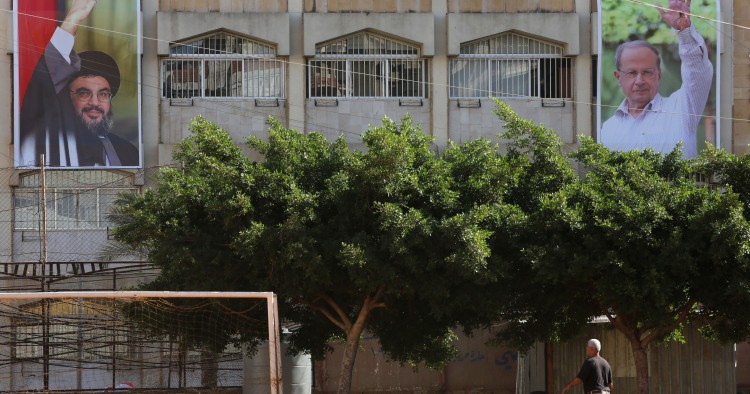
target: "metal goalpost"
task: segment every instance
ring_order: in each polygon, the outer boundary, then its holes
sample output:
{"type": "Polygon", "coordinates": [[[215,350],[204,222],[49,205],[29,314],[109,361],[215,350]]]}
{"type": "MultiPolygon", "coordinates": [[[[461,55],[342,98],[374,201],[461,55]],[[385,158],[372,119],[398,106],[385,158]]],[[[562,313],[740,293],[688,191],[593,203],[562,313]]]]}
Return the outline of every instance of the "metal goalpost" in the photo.
{"type": "MultiPolygon", "coordinates": [[[[280,328],[278,313],[277,296],[272,292],[219,292],[197,291],[61,291],[59,292],[0,292],[0,300],[4,301],[11,300],[44,300],[67,299],[126,299],[130,301],[135,301],[153,299],[209,299],[213,298],[234,299],[265,299],[267,308],[268,338],[270,389],[271,394],[283,394],[281,361],[280,328]]],[[[48,336],[49,332],[43,334],[48,336]]]]}

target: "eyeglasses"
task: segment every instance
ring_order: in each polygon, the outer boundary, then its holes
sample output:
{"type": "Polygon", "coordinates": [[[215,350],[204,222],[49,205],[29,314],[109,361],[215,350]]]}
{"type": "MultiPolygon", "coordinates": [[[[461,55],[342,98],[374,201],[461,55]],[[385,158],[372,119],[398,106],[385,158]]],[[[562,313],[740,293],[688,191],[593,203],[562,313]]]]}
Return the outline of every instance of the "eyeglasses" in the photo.
{"type": "MultiPolygon", "coordinates": [[[[88,102],[92,97],[93,93],[90,89],[80,88],[74,91],[73,90],[69,91],[81,102],[88,102]]],[[[96,93],[97,97],[100,102],[110,102],[113,95],[110,91],[103,90],[96,93]]]]}
{"type": "Polygon", "coordinates": [[[634,80],[638,77],[639,73],[643,79],[650,79],[656,76],[658,70],[652,69],[645,69],[647,70],[639,71],[634,70],[620,71],[628,79],[634,80]]]}

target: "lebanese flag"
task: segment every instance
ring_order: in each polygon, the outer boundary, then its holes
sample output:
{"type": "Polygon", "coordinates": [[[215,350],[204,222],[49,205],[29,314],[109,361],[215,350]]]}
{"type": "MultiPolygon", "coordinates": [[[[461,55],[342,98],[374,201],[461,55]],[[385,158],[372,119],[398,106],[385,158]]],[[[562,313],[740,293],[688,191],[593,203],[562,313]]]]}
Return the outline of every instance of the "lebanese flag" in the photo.
{"type": "Polygon", "coordinates": [[[34,70],[59,22],[64,16],[60,16],[65,9],[65,0],[17,0],[18,53],[19,75],[19,98],[22,105],[27,86],[31,79],[34,70]]]}

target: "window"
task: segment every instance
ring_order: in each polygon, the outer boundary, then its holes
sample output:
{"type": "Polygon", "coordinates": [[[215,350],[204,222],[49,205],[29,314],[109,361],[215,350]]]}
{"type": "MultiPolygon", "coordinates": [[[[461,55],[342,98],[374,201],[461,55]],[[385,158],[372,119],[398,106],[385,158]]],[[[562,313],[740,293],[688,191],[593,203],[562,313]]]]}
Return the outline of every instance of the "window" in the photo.
{"type": "MultiPolygon", "coordinates": [[[[47,229],[89,229],[106,228],[112,224],[106,219],[117,196],[124,192],[138,192],[132,185],[132,174],[123,174],[107,171],[48,171],[46,197],[47,229]]],[[[39,188],[39,172],[21,175],[21,185],[13,191],[14,203],[14,230],[39,230],[41,222],[41,192],[39,188]]]]}
{"type": "Polygon", "coordinates": [[[545,42],[514,33],[504,33],[494,37],[460,45],[460,56],[450,61],[450,98],[484,98],[489,96],[511,98],[537,97],[542,98],[570,98],[571,86],[571,60],[562,56],[562,46],[545,42]]]}
{"type": "Polygon", "coordinates": [[[217,33],[186,43],[171,44],[169,58],[162,60],[162,97],[169,98],[211,97],[282,98],[284,93],[284,63],[276,58],[275,48],[267,44],[225,33],[217,33]]]}
{"type": "Polygon", "coordinates": [[[316,46],[316,55],[308,64],[308,96],[312,98],[382,97],[401,98],[426,98],[426,73],[425,60],[420,57],[420,51],[417,46],[401,42],[370,33],[364,32],[331,42],[316,46]]]}

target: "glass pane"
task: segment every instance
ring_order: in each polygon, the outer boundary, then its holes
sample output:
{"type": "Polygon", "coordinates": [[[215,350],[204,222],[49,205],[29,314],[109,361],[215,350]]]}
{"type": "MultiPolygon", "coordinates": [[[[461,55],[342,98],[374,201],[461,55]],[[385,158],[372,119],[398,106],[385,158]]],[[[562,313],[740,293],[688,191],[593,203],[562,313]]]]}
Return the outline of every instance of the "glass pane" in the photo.
{"type": "Polygon", "coordinates": [[[390,97],[423,97],[424,93],[422,60],[389,60],[390,72],[389,76],[390,88],[390,97]]]}
{"type": "Polygon", "coordinates": [[[454,98],[484,98],[490,96],[489,85],[489,71],[488,73],[489,64],[487,60],[456,60],[451,61],[450,72],[450,96],[454,98]]]}
{"type": "Polygon", "coordinates": [[[105,228],[111,226],[112,224],[107,218],[119,194],[125,192],[133,192],[132,190],[120,189],[100,189],[99,194],[99,217],[100,227],[105,228]]]}
{"type": "Polygon", "coordinates": [[[539,96],[543,98],[570,98],[571,86],[571,79],[570,58],[552,58],[550,59],[540,59],[540,88],[539,96]]]}
{"type": "MultiPolygon", "coordinates": [[[[528,97],[530,94],[530,86],[532,78],[532,72],[531,61],[527,60],[498,60],[492,62],[492,72],[491,76],[492,86],[492,95],[496,97],[507,97],[511,98],[518,97],[528,97]]],[[[536,73],[536,67],[533,70],[534,80],[536,73]]],[[[536,60],[533,64],[536,66],[536,60]]]]}
{"type": "Polygon", "coordinates": [[[242,97],[242,90],[232,89],[232,81],[239,79],[241,82],[243,67],[241,60],[213,60],[204,62],[205,72],[205,97],[242,97]]]}
{"type": "Polygon", "coordinates": [[[351,94],[355,97],[380,97],[385,96],[383,74],[383,67],[386,62],[380,61],[365,60],[367,61],[351,61],[351,94]]]}
{"type": "Polygon", "coordinates": [[[484,40],[462,44],[460,48],[460,54],[475,55],[485,55],[489,54],[504,55],[545,55],[562,56],[562,46],[542,41],[513,33],[504,33],[497,36],[484,40]]]}
{"type": "Polygon", "coordinates": [[[407,44],[377,35],[366,33],[360,33],[340,40],[327,43],[316,47],[316,54],[380,55],[394,54],[419,56],[419,48],[414,45],[407,44]]]}
{"type": "Polygon", "coordinates": [[[98,211],[97,190],[87,190],[79,192],[79,228],[98,228],[98,211]]]}
{"type": "Polygon", "coordinates": [[[275,60],[265,59],[255,59],[246,61],[246,75],[244,80],[233,75],[231,86],[233,90],[242,91],[244,96],[249,97],[282,97],[282,89],[283,67],[281,62],[275,60]]]}
{"type": "Polygon", "coordinates": [[[346,61],[310,61],[310,68],[311,80],[309,81],[310,87],[310,97],[342,97],[346,96],[346,61]]]}
{"type": "Polygon", "coordinates": [[[163,90],[164,97],[169,98],[179,98],[200,97],[201,87],[201,61],[197,60],[165,60],[163,63],[163,73],[162,80],[164,85],[163,90]]]}
{"type": "Polygon", "coordinates": [[[75,191],[67,190],[59,190],[54,193],[48,193],[48,218],[50,217],[49,212],[54,212],[54,225],[48,226],[51,228],[65,229],[76,228],[78,224],[77,205],[77,194],[75,191]],[[50,204],[52,207],[53,211],[50,210],[50,204]]]}
{"type": "Polygon", "coordinates": [[[14,191],[14,223],[15,229],[21,230],[28,229],[38,229],[41,218],[41,215],[39,203],[39,191],[14,191]]]}

